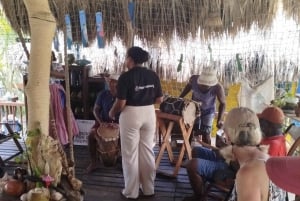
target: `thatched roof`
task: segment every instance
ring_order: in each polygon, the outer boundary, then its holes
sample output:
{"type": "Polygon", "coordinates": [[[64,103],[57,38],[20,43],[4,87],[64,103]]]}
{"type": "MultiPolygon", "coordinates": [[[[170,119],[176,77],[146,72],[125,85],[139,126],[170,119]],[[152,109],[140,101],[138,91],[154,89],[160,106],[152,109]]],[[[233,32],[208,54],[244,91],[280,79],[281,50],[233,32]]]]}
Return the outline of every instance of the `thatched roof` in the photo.
{"type": "MultiPolygon", "coordinates": [[[[64,30],[65,18],[65,14],[69,14],[71,18],[73,38],[74,41],[81,41],[79,21],[79,10],[85,10],[87,17],[87,27],[90,42],[94,40],[96,35],[95,13],[101,11],[103,16],[105,38],[108,42],[112,40],[114,36],[121,38],[125,43],[130,41],[131,34],[131,30],[134,30],[134,34],[148,43],[157,42],[159,37],[167,42],[175,32],[177,36],[184,39],[190,36],[196,36],[200,28],[201,37],[205,39],[218,36],[223,33],[233,36],[241,29],[248,31],[254,22],[260,28],[267,28],[271,25],[279,0],[134,0],[135,10],[133,23],[131,23],[128,11],[128,4],[131,0],[49,0],[50,7],[57,21],[58,30],[64,30]],[[222,23],[217,26],[213,24],[220,22],[222,23]]],[[[30,34],[30,30],[27,18],[27,13],[24,5],[23,0],[0,0],[4,10],[14,30],[20,34],[30,34]]],[[[284,2],[295,2],[291,0],[284,0],[284,2]]]]}
{"type": "Polygon", "coordinates": [[[283,5],[283,9],[285,13],[288,17],[292,17],[296,22],[298,25],[300,22],[300,0],[284,0],[282,1],[283,5]]]}

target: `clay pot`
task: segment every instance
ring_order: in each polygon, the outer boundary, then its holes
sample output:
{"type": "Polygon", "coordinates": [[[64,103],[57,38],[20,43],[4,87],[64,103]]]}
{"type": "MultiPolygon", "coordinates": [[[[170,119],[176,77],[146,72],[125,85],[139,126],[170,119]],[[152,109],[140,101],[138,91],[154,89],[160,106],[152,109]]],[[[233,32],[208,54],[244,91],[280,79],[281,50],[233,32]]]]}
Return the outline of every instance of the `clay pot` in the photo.
{"type": "Polygon", "coordinates": [[[22,182],[18,180],[12,179],[13,180],[8,180],[4,187],[4,192],[8,195],[18,197],[23,193],[24,193],[25,189],[25,184],[22,182]]]}

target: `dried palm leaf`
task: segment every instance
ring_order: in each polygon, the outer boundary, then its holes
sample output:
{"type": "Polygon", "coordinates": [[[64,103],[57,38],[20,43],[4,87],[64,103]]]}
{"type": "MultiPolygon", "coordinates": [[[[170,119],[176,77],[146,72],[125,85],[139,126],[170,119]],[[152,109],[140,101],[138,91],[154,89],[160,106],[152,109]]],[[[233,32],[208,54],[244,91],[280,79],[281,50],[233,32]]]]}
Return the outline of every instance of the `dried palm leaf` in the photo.
{"type": "MultiPolygon", "coordinates": [[[[85,10],[87,19],[87,26],[89,41],[91,44],[96,36],[95,13],[102,12],[105,38],[109,43],[115,37],[121,38],[126,45],[133,34],[147,43],[158,43],[161,39],[168,44],[175,34],[180,39],[185,40],[189,37],[197,37],[200,28],[200,37],[204,40],[211,38],[217,38],[225,34],[234,37],[239,30],[248,31],[254,22],[261,29],[267,28],[271,25],[279,0],[175,0],[152,0],[134,1],[135,5],[135,20],[132,24],[128,23],[128,13],[127,4],[130,0],[63,0],[49,0],[50,8],[57,20],[58,30],[63,30],[65,22],[64,18],[67,13],[71,16],[72,24],[73,38],[75,42],[81,42],[81,34],[79,20],[79,10],[85,10]],[[207,19],[212,18],[212,12],[214,17],[212,21],[216,22],[220,25],[220,18],[222,21],[222,26],[214,26],[206,27],[207,19]]],[[[0,0],[3,6],[3,9],[12,26],[17,33],[30,34],[27,15],[23,0],[0,0]]],[[[284,10],[291,16],[299,20],[299,0],[283,0],[284,10]]]]}

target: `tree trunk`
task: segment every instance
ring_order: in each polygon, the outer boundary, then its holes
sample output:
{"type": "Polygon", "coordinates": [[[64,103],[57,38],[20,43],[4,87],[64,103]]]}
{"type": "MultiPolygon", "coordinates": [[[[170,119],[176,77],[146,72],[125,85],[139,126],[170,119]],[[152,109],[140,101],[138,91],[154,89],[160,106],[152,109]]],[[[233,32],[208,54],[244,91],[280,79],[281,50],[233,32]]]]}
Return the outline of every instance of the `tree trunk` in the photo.
{"type": "MultiPolygon", "coordinates": [[[[53,184],[55,185],[61,182],[62,170],[62,158],[65,154],[60,147],[57,140],[55,140],[49,136],[49,112],[50,98],[49,85],[51,58],[51,44],[53,39],[56,26],[55,18],[52,14],[47,0],[24,0],[25,5],[28,13],[31,33],[31,46],[29,67],[28,76],[28,81],[25,90],[27,99],[28,115],[28,135],[26,143],[29,157],[29,163],[31,170],[31,174],[38,176],[50,174],[54,179],[53,184]]],[[[68,200],[77,201],[82,200],[81,191],[82,182],[74,177],[69,171],[69,167],[64,167],[68,181],[68,185],[72,187],[73,190],[69,190],[67,197],[68,200]]],[[[64,165],[67,166],[66,159],[64,165]]],[[[66,184],[61,186],[65,188],[66,184]]]]}
{"type": "MultiPolygon", "coordinates": [[[[28,71],[28,81],[25,90],[27,99],[28,115],[28,131],[33,131],[40,128],[40,134],[47,136],[49,135],[49,110],[50,98],[49,85],[51,58],[52,41],[53,39],[56,26],[56,21],[50,10],[48,0],[24,0],[25,5],[28,13],[31,33],[31,42],[30,59],[28,71]]],[[[40,136],[29,137],[26,143],[29,148],[31,153],[30,156],[33,168],[36,168],[39,159],[41,154],[41,150],[38,150],[38,146],[40,136]]]]}

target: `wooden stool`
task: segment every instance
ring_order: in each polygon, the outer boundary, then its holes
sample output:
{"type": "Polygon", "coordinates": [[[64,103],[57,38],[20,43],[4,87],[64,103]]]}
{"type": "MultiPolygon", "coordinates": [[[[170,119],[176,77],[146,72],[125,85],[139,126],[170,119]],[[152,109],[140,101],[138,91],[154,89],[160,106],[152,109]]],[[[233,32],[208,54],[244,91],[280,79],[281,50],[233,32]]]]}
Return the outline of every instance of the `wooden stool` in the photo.
{"type": "Polygon", "coordinates": [[[158,155],[156,159],[156,169],[158,170],[162,157],[164,153],[165,149],[167,149],[168,156],[171,163],[175,163],[175,168],[172,174],[169,174],[162,171],[157,171],[168,176],[172,177],[176,177],[182,164],[183,157],[186,152],[189,160],[190,159],[192,158],[191,153],[191,147],[189,141],[189,140],[192,130],[193,127],[186,127],[182,116],[174,115],[162,112],[158,110],[157,109],[156,114],[158,126],[158,131],[161,135],[163,139],[158,155]],[[173,128],[176,123],[179,125],[181,131],[182,139],[183,137],[183,142],[180,149],[179,155],[177,161],[175,159],[172,148],[169,141],[171,134],[173,128]]]}

